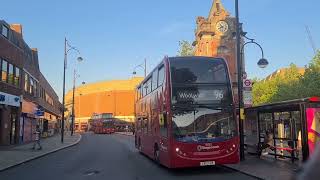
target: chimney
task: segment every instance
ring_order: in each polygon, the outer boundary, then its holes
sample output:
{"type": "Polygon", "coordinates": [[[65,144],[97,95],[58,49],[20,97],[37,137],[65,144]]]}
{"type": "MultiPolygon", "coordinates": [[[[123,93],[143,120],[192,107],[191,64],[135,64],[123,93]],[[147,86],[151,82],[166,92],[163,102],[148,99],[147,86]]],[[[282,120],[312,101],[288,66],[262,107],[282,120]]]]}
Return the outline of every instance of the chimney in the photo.
{"type": "Polygon", "coordinates": [[[39,65],[38,54],[38,49],[36,48],[31,48],[32,52],[32,57],[38,69],[39,69],[39,65]]]}
{"type": "Polygon", "coordinates": [[[10,28],[14,31],[19,35],[22,37],[20,38],[23,38],[22,29],[22,25],[20,24],[12,24],[11,23],[10,28]]]}
{"type": "Polygon", "coordinates": [[[31,48],[33,57],[34,59],[38,60],[38,49],[36,48],[31,48]]]}

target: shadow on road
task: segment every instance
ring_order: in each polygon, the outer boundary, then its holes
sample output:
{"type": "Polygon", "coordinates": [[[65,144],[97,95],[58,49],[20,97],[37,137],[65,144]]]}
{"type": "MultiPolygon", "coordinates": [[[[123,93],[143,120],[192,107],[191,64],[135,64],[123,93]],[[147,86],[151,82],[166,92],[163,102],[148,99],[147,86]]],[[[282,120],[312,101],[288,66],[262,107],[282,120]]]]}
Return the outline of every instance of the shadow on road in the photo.
{"type": "MultiPolygon", "coordinates": [[[[170,169],[162,165],[158,165],[159,170],[164,171],[172,176],[177,176],[181,177],[186,176],[186,177],[202,175],[218,174],[222,175],[223,174],[230,174],[234,173],[234,171],[225,167],[219,165],[215,166],[194,167],[186,168],[170,169]]],[[[154,160],[149,157],[146,155],[140,152],[137,152],[137,155],[143,156],[145,158],[151,163],[155,164],[154,160]]]]}

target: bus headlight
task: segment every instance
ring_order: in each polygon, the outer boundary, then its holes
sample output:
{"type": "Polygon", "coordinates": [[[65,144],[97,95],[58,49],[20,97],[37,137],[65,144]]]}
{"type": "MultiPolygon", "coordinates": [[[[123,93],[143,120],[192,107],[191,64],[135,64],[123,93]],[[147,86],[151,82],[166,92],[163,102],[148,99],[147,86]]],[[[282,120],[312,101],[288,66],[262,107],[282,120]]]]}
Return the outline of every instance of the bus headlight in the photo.
{"type": "Polygon", "coordinates": [[[236,147],[234,143],[233,146],[234,149],[236,147]]]}
{"type": "Polygon", "coordinates": [[[179,152],[181,150],[178,148],[176,148],[176,152],[179,152]]]}

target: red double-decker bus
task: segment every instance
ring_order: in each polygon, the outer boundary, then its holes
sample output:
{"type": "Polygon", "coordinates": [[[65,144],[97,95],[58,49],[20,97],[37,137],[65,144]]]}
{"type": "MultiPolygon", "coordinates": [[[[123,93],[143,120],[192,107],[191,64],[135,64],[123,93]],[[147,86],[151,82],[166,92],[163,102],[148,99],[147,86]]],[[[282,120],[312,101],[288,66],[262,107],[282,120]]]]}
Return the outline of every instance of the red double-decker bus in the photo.
{"type": "Polygon", "coordinates": [[[114,121],[110,119],[111,120],[94,120],[94,125],[93,130],[95,134],[111,134],[115,132],[115,130],[114,121]]]}
{"type": "Polygon", "coordinates": [[[190,167],[237,163],[239,162],[239,140],[232,89],[227,65],[224,59],[219,58],[199,57],[165,57],[163,61],[154,69],[136,89],[136,101],[135,106],[136,124],[135,145],[138,150],[166,167],[173,168],[190,167]]]}
{"type": "Polygon", "coordinates": [[[105,113],[103,114],[94,114],[90,120],[90,122],[91,130],[96,134],[111,134],[115,132],[115,121],[111,114],[105,113]]]}

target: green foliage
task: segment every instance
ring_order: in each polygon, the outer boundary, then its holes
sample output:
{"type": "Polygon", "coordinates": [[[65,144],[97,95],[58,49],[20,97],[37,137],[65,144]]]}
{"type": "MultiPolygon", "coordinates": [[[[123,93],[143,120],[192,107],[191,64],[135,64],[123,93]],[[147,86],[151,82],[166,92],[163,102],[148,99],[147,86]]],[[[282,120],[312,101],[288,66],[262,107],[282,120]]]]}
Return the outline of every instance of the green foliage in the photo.
{"type": "Polygon", "coordinates": [[[181,40],[183,41],[179,41],[179,46],[180,48],[178,52],[178,56],[193,56],[194,54],[194,48],[191,43],[185,40],[181,40]]]}
{"type": "Polygon", "coordinates": [[[302,89],[306,95],[306,96],[310,97],[311,96],[320,96],[320,51],[318,51],[316,55],[313,59],[308,66],[304,75],[301,79],[300,82],[303,89],[302,89]]]}
{"type": "Polygon", "coordinates": [[[291,64],[289,68],[283,73],[276,74],[275,76],[267,80],[257,80],[253,87],[253,99],[254,105],[283,101],[314,96],[320,96],[320,50],[317,54],[306,68],[304,74],[299,73],[299,70],[295,64],[291,64]]]}

